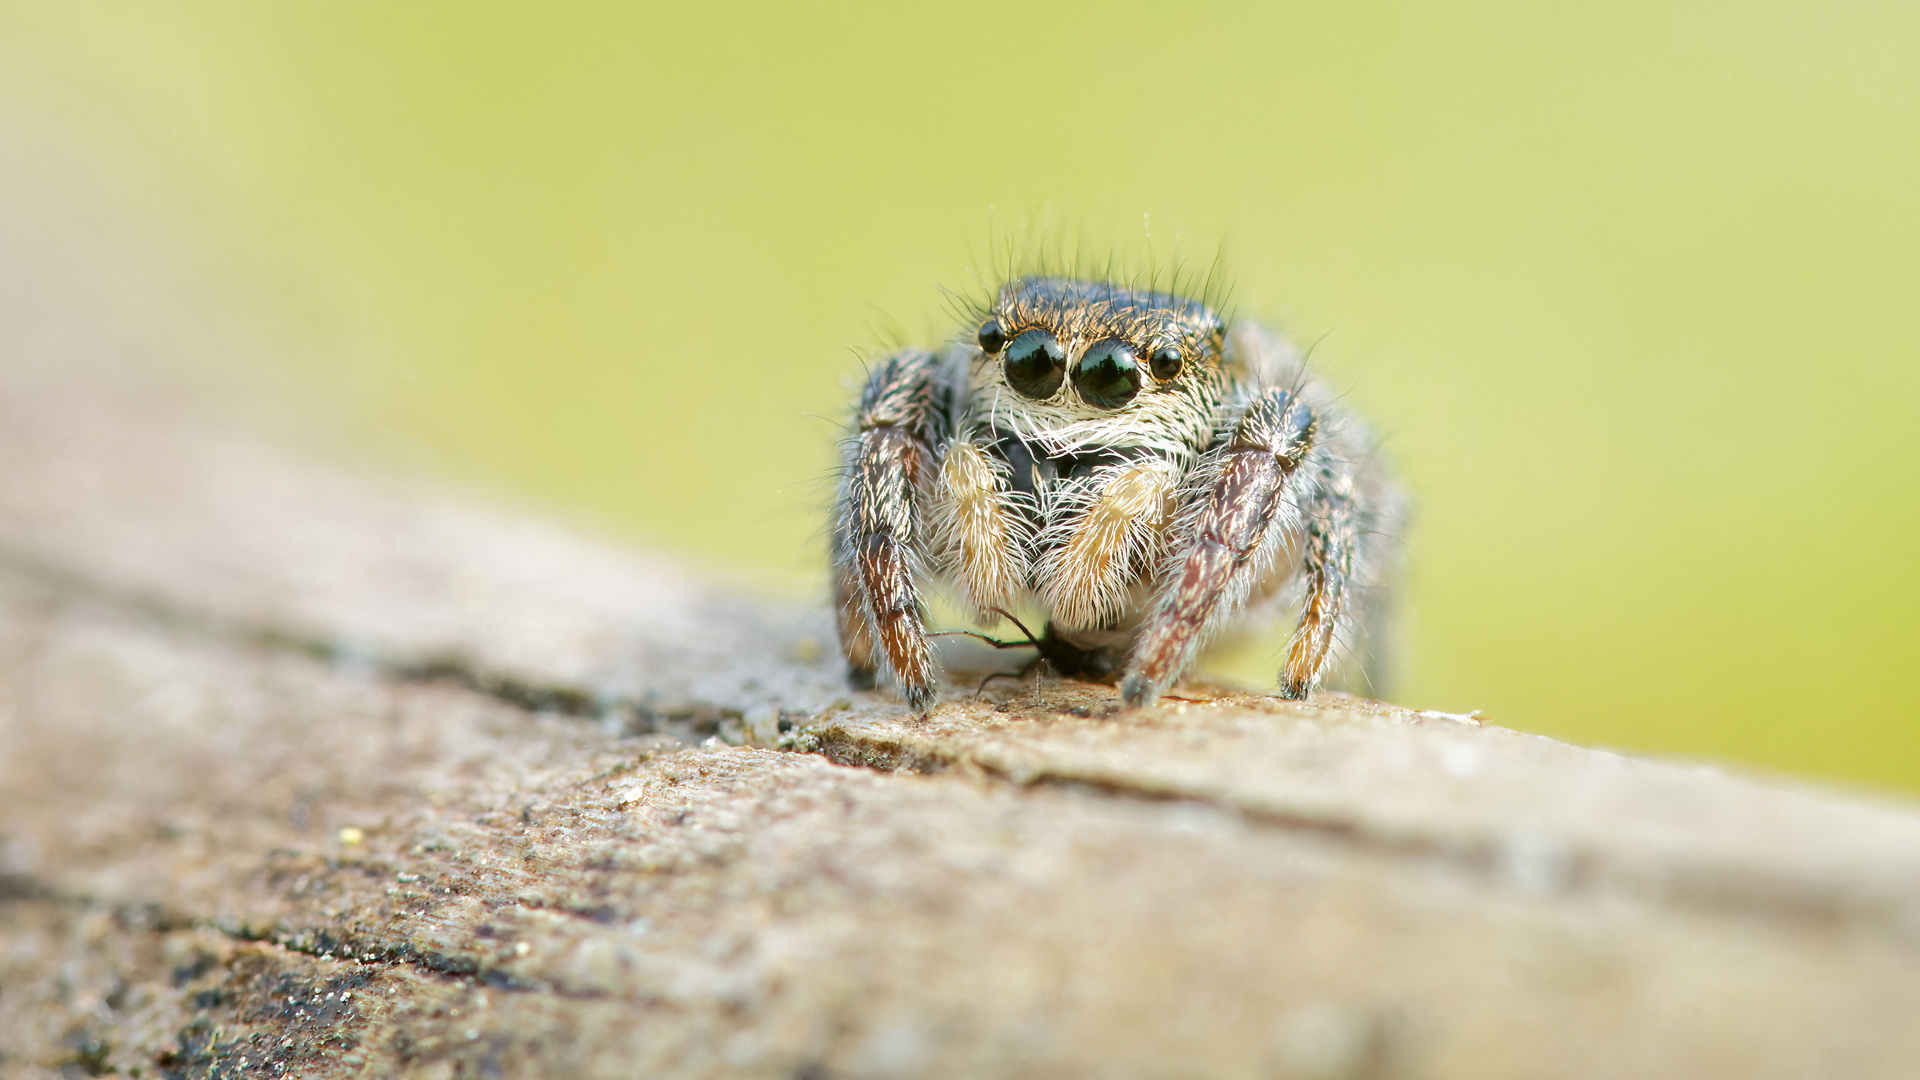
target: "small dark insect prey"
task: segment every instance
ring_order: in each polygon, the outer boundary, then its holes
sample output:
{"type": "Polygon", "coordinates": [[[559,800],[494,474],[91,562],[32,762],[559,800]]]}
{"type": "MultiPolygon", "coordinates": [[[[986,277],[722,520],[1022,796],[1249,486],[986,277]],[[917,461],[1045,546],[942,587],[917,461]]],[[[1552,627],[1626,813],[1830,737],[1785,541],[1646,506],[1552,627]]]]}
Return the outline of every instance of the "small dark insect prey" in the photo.
{"type": "Polygon", "coordinates": [[[1281,695],[1302,700],[1323,684],[1377,692],[1383,673],[1385,616],[1405,504],[1367,432],[1307,370],[1300,352],[1258,325],[1226,322],[1199,299],[1098,281],[1026,276],[1002,286],[991,303],[970,313],[964,337],[937,351],[907,349],[876,362],[859,397],[833,524],[833,571],[840,640],[857,688],[889,675],[916,710],[934,700],[935,672],[920,598],[923,586],[946,586],[985,628],[1023,608],[1044,612],[1048,625],[1031,643],[1060,675],[1117,682],[1128,705],[1151,704],[1182,676],[1205,641],[1232,624],[1293,614],[1298,623],[1278,676],[1281,695]]]}

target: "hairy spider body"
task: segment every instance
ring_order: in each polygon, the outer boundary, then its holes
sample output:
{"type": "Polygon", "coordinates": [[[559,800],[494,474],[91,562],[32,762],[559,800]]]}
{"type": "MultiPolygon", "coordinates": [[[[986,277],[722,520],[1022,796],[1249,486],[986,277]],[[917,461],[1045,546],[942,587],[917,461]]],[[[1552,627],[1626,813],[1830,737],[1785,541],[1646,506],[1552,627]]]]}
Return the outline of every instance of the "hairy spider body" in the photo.
{"type": "Polygon", "coordinates": [[[877,674],[890,675],[916,710],[933,701],[935,673],[920,597],[924,585],[944,585],[986,627],[1022,608],[1044,611],[1049,623],[1034,645],[1060,674],[1118,682],[1128,705],[1150,704],[1187,670],[1201,646],[1222,629],[1265,610],[1293,610],[1298,622],[1278,677],[1282,696],[1303,699],[1326,681],[1355,688],[1378,686],[1383,659],[1382,626],[1404,501],[1375,455],[1371,437],[1308,372],[1298,351],[1255,324],[1228,324],[1200,300],[1101,282],[1031,276],[1011,281],[978,313],[973,337],[934,351],[906,349],[876,363],[859,398],[834,518],[834,585],[840,637],[854,686],[871,687],[877,674]]]}

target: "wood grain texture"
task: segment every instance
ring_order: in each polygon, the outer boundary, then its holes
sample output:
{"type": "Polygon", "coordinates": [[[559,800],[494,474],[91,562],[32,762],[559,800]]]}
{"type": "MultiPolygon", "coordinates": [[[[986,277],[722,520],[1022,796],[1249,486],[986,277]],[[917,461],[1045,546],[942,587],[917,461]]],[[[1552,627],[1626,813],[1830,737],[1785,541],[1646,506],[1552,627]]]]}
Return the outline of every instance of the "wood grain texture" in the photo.
{"type": "Polygon", "coordinates": [[[1109,687],[1047,681],[948,693],[924,721],[884,697],[843,690],[826,611],[753,603],[643,558],[397,480],[357,478],[282,456],[125,377],[41,369],[0,372],[0,795],[0,1076],[1337,1077],[1906,1076],[1920,1047],[1920,815],[1913,807],[1698,766],[1594,752],[1448,716],[1335,697],[1308,704],[1197,690],[1148,710],[1120,710],[1109,687]]]}

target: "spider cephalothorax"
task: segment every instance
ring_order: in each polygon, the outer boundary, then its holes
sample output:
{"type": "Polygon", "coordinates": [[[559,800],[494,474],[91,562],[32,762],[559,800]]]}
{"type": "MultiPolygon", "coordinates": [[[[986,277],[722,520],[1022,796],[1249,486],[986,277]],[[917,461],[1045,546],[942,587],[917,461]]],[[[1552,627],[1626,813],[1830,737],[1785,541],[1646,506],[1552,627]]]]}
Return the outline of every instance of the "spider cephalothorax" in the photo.
{"type": "Polygon", "coordinates": [[[1043,655],[1066,674],[1118,679],[1129,704],[1150,703],[1186,670],[1203,641],[1263,601],[1293,602],[1299,623],[1279,678],[1283,695],[1304,698],[1331,672],[1351,683],[1378,673],[1378,629],[1403,500],[1375,461],[1369,437],[1306,372],[1298,354],[1277,337],[1247,323],[1230,327],[1204,303],[1169,293],[1064,278],[1030,277],[1012,281],[976,316],[967,338],[938,352],[903,350],[876,364],[861,395],[834,524],[835,586],[842,646],[858,686],[889,672],[917,709],[932,703],[934,672],[919,599],[922,582],[943,581],[985,625],[1024,606],[1046,613],[1043,655]]]}

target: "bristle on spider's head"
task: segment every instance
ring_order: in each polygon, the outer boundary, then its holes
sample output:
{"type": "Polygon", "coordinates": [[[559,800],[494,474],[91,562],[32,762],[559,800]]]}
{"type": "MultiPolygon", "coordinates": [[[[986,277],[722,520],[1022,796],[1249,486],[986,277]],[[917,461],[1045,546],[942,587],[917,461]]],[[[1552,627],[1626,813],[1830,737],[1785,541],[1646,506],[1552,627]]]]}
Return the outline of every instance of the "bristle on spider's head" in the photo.
{"type": "Polygon", "coordinates": [[[974,249],[972,288],[945,291],[953,318],[963,329],[977,324],[992,312],[1008,286],[1029,279],[1077,282],[1141,296],[1171,297],[1195,303],[1213,312],[1225,323],[1233,322],[1232,291],[1226,270],[1224,245],[1216,247],[1212,255],[1195,260],[1183,254],[1177,229],[1171,242],[1155,239],[1143,220],[1139,236],[1128,236],[1117,230],[1096,238],[1087,231],[1056,220],[1050,212],[1022,225],[995,229],[983,249],[974,249]]]}

